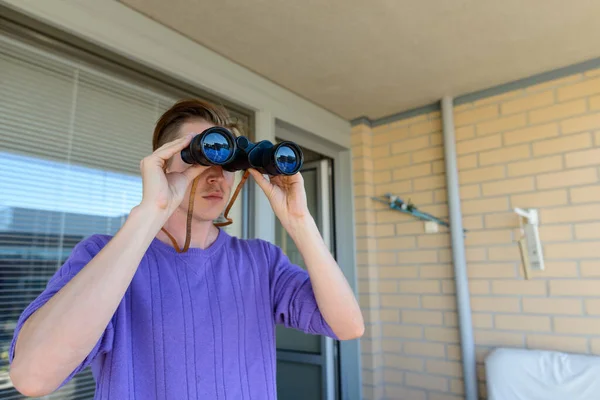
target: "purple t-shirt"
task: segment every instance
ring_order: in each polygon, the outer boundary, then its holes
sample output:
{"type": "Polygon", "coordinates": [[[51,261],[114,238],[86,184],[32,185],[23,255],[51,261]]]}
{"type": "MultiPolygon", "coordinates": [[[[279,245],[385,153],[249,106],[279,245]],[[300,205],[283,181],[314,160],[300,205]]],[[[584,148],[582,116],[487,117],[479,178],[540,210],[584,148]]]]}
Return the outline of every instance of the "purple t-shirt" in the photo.
{"type": "MultiPolygon", "coordinates": [[[[276,399],[276,363],[275,324],[281,324],[312,334],[321,334],[337,339],[319,311],[308,274],[305,270],[291,263],[279,248],[263,240],[240,240],[221,230],[216,241],[207,249],[192,248],[186,253],[179,254],[170,246],[155,238],[144,256],[125,295],[102,336],[92,351],[61,386],[87,366],[91,366],[96,383],[95,399],[169,399],[276,399]]],[[[8,359],[13,360],[15,340],[25,320],[63,286],[89,262],[112,237],[103,235],[93,235],[78,244],[67,261],[50,280],[46,288],[25,310],[18,321],[8,359]]]]}

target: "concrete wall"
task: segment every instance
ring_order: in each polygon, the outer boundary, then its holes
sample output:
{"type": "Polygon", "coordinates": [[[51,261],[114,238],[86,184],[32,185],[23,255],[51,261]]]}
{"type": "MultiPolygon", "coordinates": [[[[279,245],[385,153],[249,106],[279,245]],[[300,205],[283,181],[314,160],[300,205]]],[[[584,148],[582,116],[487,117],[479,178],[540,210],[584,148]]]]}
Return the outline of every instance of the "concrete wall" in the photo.
{"type": "MultiPolygon", "coordinates": [[[[502,346],[556,350],[588,354],[600,354],[600,151],[600,71],[596,69],[454,107],[463,222],[467,230],[466,245],[481,397],[485,397],[485,373],[482,361],[491,348],[502,346]],[[546,259],[546,270],[532,273],[530,279],[525,279],[516,240],[519,236],[519,223],[513,207],[538,208],[541,214],[540,232],[546,259]]],[[[390,192],[413,202],[421,209],[440,217],[448,217],[440,113],[436,111],[372,128],[366,125],[354,126],[352,136],[354,157],[357,251],[360,296],[368,328],[362,343],[363,365],[363,393],[366,399],[458,400],[464,398],[449,233],[443,226],[438,234],[425,234],[423,223],[410,216],[388,209],[370,198],[390,192]]]]}

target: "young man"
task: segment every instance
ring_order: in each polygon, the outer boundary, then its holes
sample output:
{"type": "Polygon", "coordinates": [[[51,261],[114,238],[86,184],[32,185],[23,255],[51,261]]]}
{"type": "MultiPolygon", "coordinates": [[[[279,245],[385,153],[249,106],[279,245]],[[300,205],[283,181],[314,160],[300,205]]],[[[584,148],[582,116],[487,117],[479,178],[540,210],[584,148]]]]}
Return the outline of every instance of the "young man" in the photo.
{"type": "Polygon", "coordinates": [[[215,166],[189,165],[179,155],[195,135],[213,126],[230,127],[228,115],[221,109],[200,100],[178,102],[159,119],[154,133],[153,152],[140,163],[143,186],[143,198],[114,237],[94,235],[78,244],[67,261],[51,279],[43,293],[26,308],[18,322],[9,354],[11,365],[10,375],[16,388],[27,396],[43,396],[56,390],[87,366],[91,366],[96,382],[95,399],[276,399],[275,374],[276,365],[275,324],[282,324],[313,334],[322,334],[341,340],[359,338],[364,330],[361,312],[350,286],[326,247],[309,212],[301,174],[265,178],[255,170],[249,171],[268,198],[275,213],[303,256],[308,272],[292,264],[279,248],[262,240],[243,240],[232,237],[212,223],[225,208],[232,190],[234,174],[215,166]],[[189,246],[184,252],[179,247],[187,237],[188,209],[192,188],[195,188],[189,246]]]}

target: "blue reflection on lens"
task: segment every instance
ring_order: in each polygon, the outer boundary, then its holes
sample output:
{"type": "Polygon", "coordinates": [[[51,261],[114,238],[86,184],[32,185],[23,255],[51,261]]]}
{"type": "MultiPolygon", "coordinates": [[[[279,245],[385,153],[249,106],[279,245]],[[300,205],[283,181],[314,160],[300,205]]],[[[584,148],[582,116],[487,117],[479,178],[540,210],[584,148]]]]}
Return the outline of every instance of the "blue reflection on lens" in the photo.
{"type": "Polygon", "coordinates": [[[284,145],[278,148],[275,155],[275,160],[279,169],[285,173],[292,173],[296,169],[298,164],[296,152],[290,147],[284,145]]]}
{"type": "Polygon", "coordinates": [[[208,134],[204,139],[203,143],[203,147],[204,153],[209,161],[215,163],[221,163],[225,161],[230,157],[231,153],[231,145],[227,139],[224,135],[219,133],[214,132],[208,134]]]}

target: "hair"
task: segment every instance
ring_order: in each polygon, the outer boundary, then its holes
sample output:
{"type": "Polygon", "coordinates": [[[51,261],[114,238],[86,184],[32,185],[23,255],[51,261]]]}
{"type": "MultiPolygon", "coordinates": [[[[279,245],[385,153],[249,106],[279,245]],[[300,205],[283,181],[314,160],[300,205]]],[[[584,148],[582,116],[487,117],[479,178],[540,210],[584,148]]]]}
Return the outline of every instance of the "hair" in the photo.
{"type": "Polygon", "coordinates": [[[153,139],[153,151],[165,144],[177,138],[180,129],[183,124],[191,120],[200,119],[212,124],[230,129],[234,135],[238,135],[240,128],[237,122],[233,121],[227,110],[223,107],[198,99],[185,99],[177,102],[166,111],[162,115],[157,122],[154,130],[153,139]]]}

